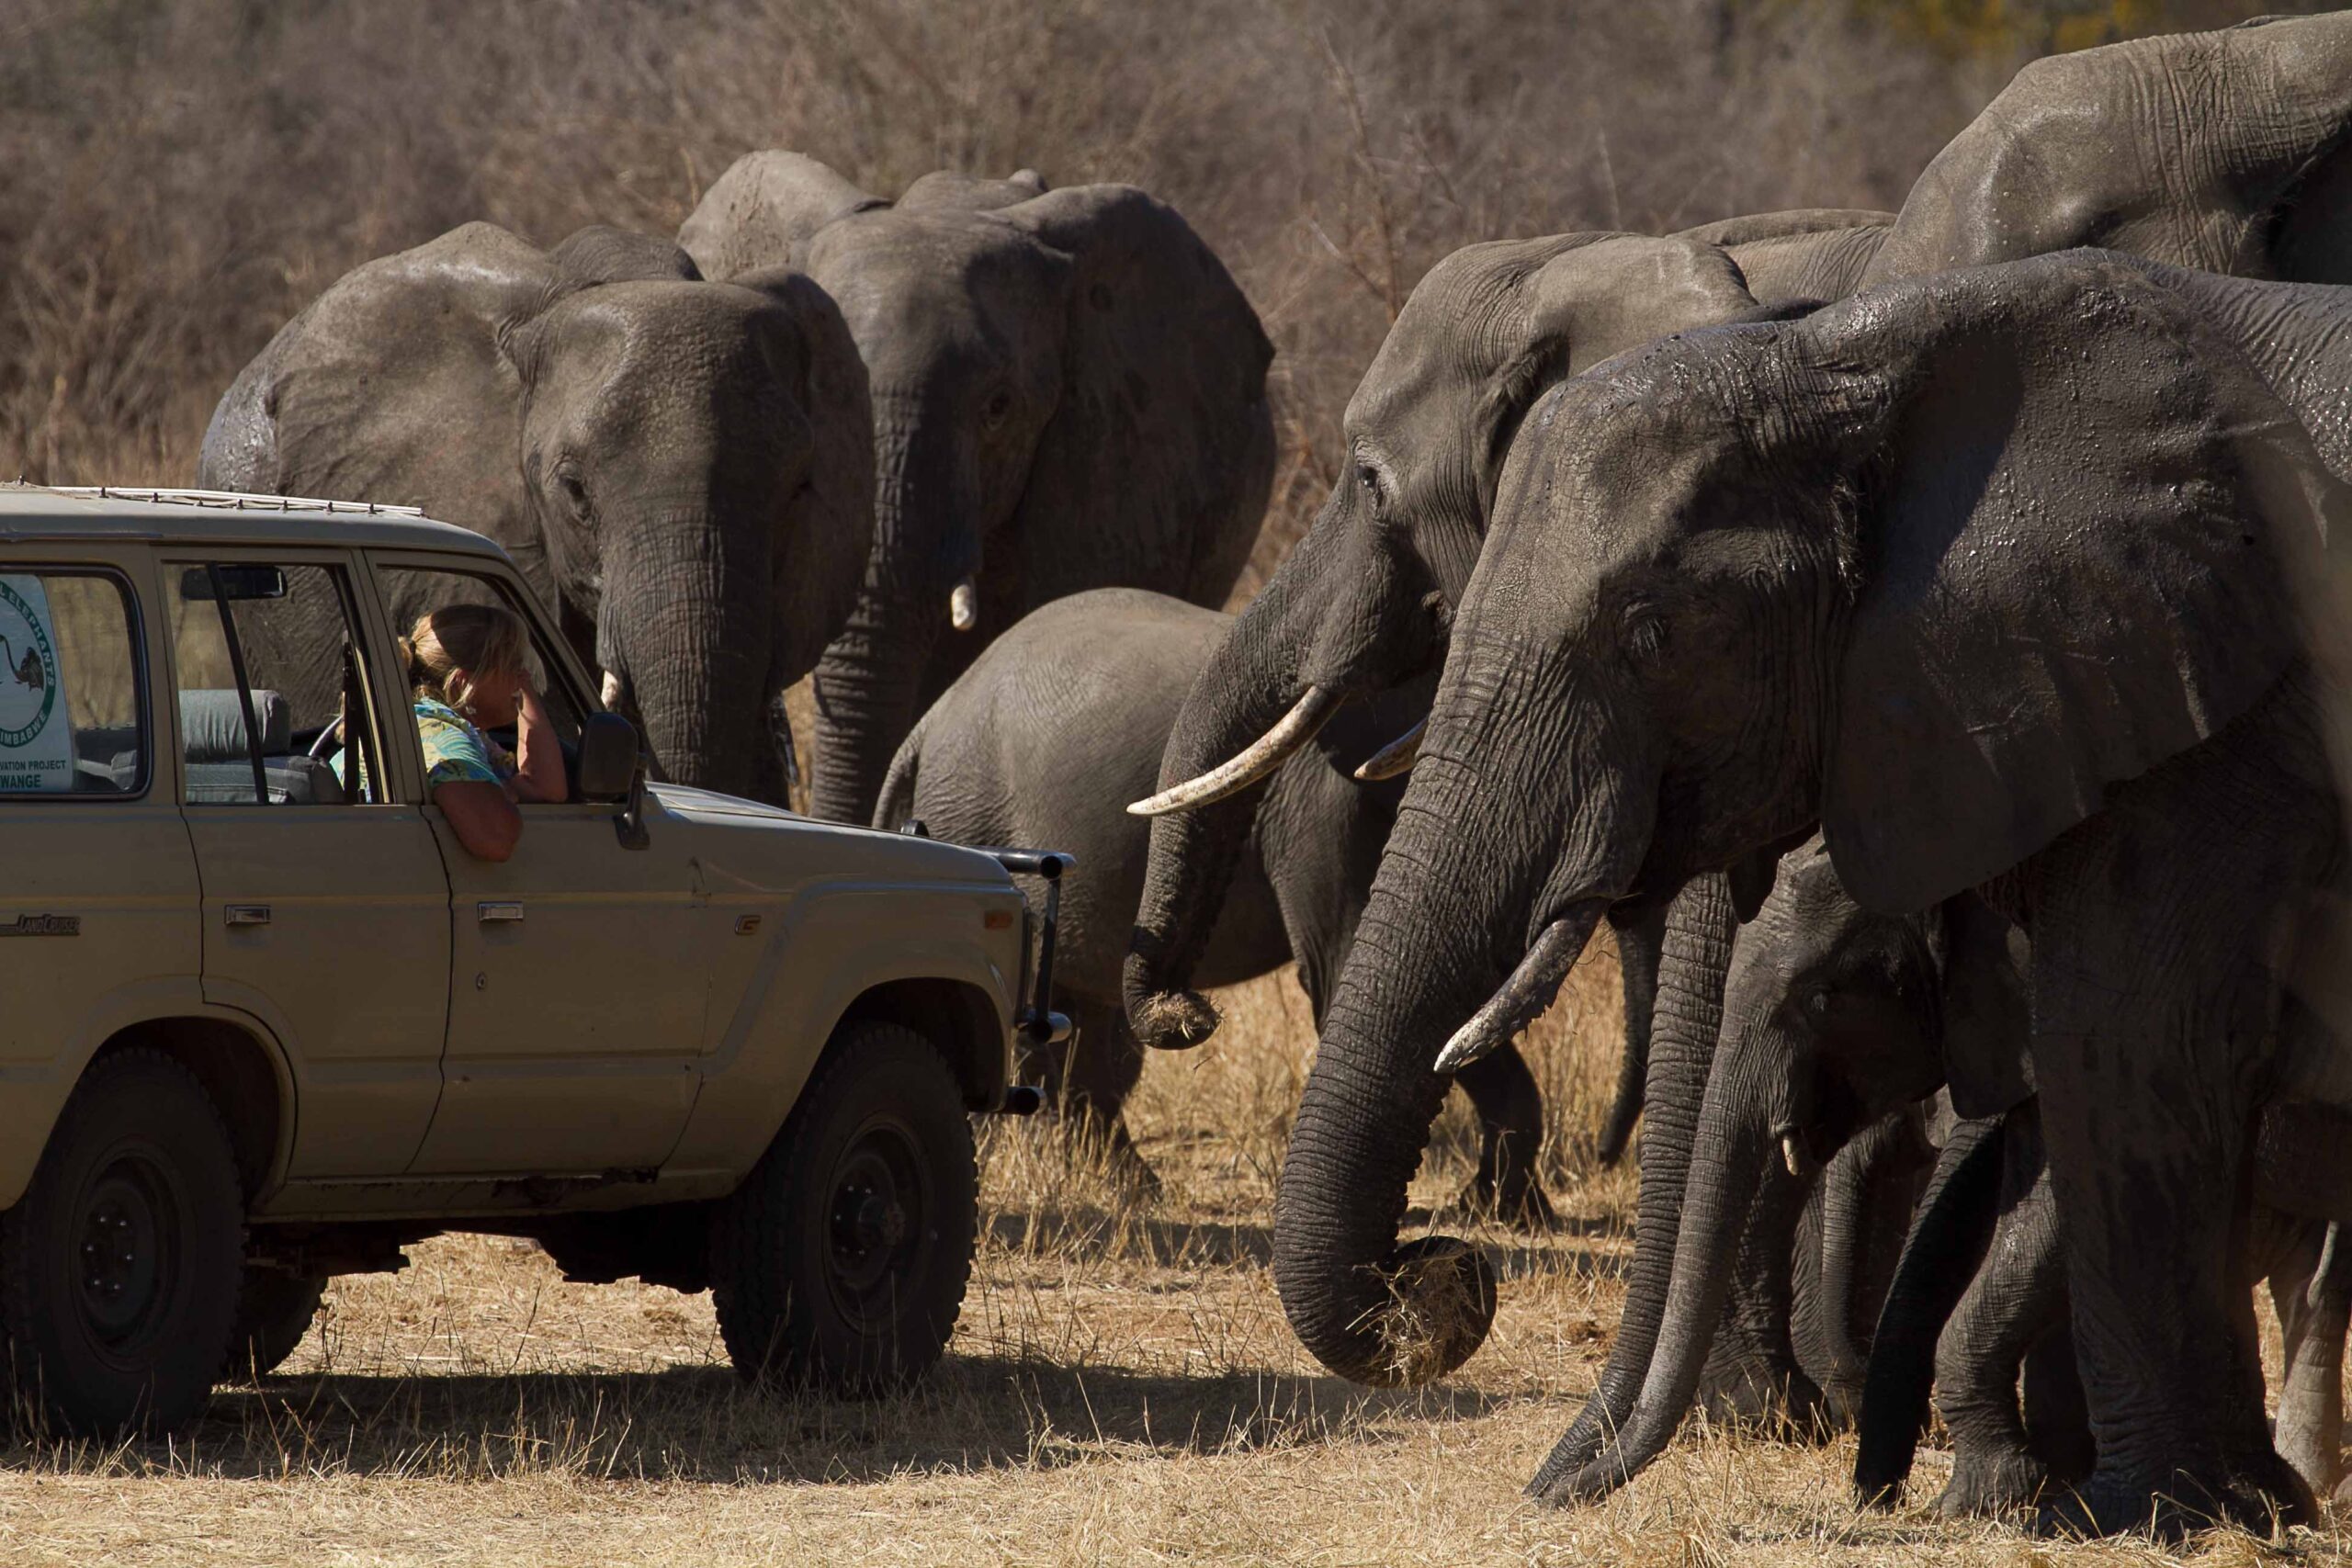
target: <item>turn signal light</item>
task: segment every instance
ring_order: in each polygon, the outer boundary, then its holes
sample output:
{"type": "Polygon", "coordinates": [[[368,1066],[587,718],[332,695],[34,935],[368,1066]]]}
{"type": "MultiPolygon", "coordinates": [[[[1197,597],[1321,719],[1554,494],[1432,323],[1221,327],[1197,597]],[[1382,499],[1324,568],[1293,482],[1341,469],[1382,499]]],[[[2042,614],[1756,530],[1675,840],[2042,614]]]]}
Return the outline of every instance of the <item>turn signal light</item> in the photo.
{"type": "Polygon", "coordinates": [[[984,928],[990,931],[1009,930],[1013,922],[1013,915],[1010,909],[997,908],[985,911],[983,918],[984,928]]]}

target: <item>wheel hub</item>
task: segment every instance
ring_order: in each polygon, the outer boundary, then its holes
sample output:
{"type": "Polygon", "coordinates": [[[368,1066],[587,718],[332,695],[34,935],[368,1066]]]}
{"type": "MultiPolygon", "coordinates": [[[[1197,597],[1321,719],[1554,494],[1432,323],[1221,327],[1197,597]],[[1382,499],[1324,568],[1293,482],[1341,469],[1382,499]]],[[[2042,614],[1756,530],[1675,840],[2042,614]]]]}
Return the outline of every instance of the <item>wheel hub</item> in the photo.
{"type": "Polygon", "coordinates": [[[169,1293],[175,1252],[169,1239],[175,1211],[170,1182],[150,1159],[128,1153],[108,1163],[85,1190],[72,1262],[85,1322],[101,1343],[117,1349],[129,1346],[151,1329],[169,1293]]]}
{"type": "Polygon", "coordinates": [[[925,1184],[910,1134],[891,1122],[866,1126],[843,1150],[835,1166],[827,1211],[827,1264],[833,1292],[844,1309],[857,1317],[887,1316],[893,1310],[897,1283],[922,1247],[925,1184]]]}

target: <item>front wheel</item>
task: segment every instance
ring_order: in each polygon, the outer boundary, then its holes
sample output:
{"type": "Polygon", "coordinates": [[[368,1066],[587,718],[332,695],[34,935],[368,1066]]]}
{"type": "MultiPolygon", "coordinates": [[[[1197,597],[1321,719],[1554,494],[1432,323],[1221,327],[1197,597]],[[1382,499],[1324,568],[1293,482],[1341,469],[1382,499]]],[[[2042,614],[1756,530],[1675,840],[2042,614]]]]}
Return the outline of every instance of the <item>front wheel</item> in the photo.
{"type": "Polygon", "coordinates": [[[62,1109],[25,1196],[0,1218],[0,1327],[17,1404],[67,1434],[107,1438],[139,1429],[172,1430],[198,1416],[226,1358],[243,1267],[243,1196],[227,1128],[207,1090],[184,1066],[156,1052],[133,1049],[101,1057],[89,1067],[62,1109]]]}
{"type": "Polygon", "coordinates": [[[958,1314],[970,1268],[977,1228],[977,1179],[972,1135],[956,1081],[937,1051],[913,1032],[897,1024],[871,1021],[852,1025],[835,1039],[774,1145],[736,1193],[718,1205],[711,1232],[711,1269],[718,1325],[739,1373],[751,1380],[861,1395],[902,1386],[938,1361],[958,1314]]]}

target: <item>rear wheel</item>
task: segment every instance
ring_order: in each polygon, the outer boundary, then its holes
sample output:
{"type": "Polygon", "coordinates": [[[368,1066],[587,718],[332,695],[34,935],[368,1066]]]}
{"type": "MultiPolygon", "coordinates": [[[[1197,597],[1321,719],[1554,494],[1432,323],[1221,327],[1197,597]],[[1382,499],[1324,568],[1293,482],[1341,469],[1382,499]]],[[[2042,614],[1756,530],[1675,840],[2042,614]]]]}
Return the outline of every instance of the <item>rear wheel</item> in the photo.
{"type": "Polygon", "coordinates": [[[230,1381],[258,1380],[273,1372],[290,1356],[311,1327],[321,1304],[326,1282],[323,1279],[297,1276],[273,1269],[247,1267],[243,1272],[243,1289],[222,1376],[230,1381]]]}
{"type": "Polygon", "coordinates": [[[131,1049],[93,1063],[64,1105],[24,1198],[0,1218],[0,1325],[18,1408],[38,1411],[52,1427],[73,1435],[111,1437],[130,1430],[173,1430],[199,1414],[228,1349],[243,1265],[243,1200],[227,1127],[204,1087],[180,1064],[156,1052],[131,1049]]]}
{"type": "Polygon", "coordinates": [[[977,1225],[977,1181],[971,1133],[956,1080],[935,1049],[903,1026],[871,1021],[851,1026],[834,1040],[776,1141],[739,1190],[718,1206],[712,1229],[712,1275],[719,1327],[739,1372],[750,1379],[862,1395],[899,1386],[938,1361],[956,1321],[968,1277],[977,1225]]]}

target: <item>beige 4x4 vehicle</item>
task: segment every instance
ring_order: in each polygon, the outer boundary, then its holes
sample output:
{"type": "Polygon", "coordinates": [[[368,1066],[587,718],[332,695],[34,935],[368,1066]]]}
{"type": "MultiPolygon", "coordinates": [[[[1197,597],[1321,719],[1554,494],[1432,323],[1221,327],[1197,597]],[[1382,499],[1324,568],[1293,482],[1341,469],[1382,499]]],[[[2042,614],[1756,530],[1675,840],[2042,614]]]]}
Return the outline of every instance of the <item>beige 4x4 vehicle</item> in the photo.
{"type": "Polygon", "coordinates": [[[198,1412],[216,1378],[267,1371],[300,1339],[331,1275],[400,1268],[403,1245],[450,1228],[535,1237],[571,1278],[710,1288],[737,1368],[855,1390],[909,1376],[936,1360],[961,1305],[977,1224],[970,1111],[1034,1110],[1036,1093],[1009,1085],[1014,1035],[1068,1029],[1046,1007],[1052,903],[1034,923],[1010,870],[1058,876],[1061,858],[967,849],[808,820],[772,807],[644,780],[635,730],[599,707],[574,656],[500,549],[478,535],[382,509],[183,492],[70,491],[0,486],[0,1349],[19,1401],[71,1432],[173,1426],[198,1412]],[[519,612],[575,782],[574,804],[524,806],[521,844],[503,864],[470,856],[433,806],[393,646],[395,622],[432,605],[486,599],[519,612]]]}

